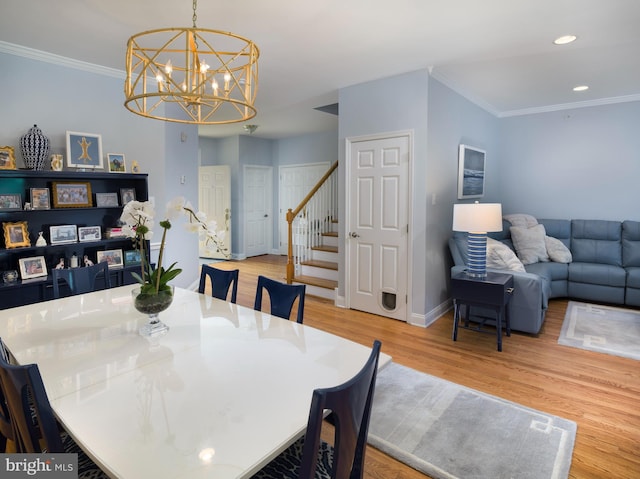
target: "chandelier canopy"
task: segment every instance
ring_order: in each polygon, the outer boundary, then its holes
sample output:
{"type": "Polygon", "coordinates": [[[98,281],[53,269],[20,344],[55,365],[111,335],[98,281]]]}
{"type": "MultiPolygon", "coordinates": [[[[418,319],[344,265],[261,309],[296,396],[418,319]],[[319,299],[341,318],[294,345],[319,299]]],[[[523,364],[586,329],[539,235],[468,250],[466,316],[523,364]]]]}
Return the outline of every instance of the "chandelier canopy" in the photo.
{"type": "Polygon", "coordinates": [[[258,64],[259,50],[252,41],[229,32],[196,28],[197,0],[193,0],[193,28],[168,28],[145,31],[132,36],[127,42],[125,93],[125,107],[134,113],[151,118],[174,122],[210,125],[240,122],[253,118],[258,113],[254,105],[258,83],[258,64]]]}

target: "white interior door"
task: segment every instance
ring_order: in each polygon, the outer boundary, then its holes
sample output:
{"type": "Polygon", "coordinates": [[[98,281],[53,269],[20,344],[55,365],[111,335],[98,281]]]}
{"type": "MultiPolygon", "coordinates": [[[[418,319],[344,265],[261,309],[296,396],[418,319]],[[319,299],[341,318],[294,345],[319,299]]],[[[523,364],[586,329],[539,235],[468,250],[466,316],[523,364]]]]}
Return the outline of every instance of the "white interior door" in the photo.
{"type": "Polygon", "coordinates": [[[327,171],[330,166],[330,162],[324,163],[317,163],[306,165],[296,165],[280,167],[279,182],[279,247],[280,254],[284,255],[288,254],[288,224],[286,218],[287,210],[296,208],[299,204],[327,171]]]}
{"type": "Polygon", "coordinates": [[[348,301],[351,308],[406,321],[407,307],[408,256],[409,181],[410,136],[393,137],[350,142],[347,177],[349,208],[348,212],[347,245],[348,254],[347,267],[348,301]]]}
{"type": "MultiPolygon", "coordinates": [[[[203,166],[199,168],[199,202],[198,209],[206,214],[208,219],[217,221],[217,231],[224,231],[224,235],[223,246],[230,255],[231,251],[231,181],[230,168],[227,164],[217,166],[203,166]]],[[[200,241],[199,246],[199,256],[203,258],[225,258],[225,255],[212,246],[204,241],[200,241]]]]}
{"type": "Polygon", "coordinates": [[[272,167],[252,166],[245,166],[243,170],[244,192],[245,241],[245,253],[247,257],[271,253],[273,223],[272,222],[272,208],[273,200],[272,181],[273,171],[272,167]]]}

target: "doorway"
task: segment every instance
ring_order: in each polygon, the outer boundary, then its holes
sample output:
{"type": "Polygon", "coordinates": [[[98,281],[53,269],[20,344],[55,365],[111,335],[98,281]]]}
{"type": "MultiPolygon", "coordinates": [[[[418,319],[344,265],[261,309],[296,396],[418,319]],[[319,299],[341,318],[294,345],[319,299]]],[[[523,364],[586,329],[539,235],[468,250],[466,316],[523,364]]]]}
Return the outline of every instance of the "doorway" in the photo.
{"type": "MultiPolygon", "coordinates": [[[[217,166],[203,166],[199,168],[199,180],[198,187],[199,191],[198,200],[199,204],[198,209],[206,214],[208,220],[215,220],[217,224],[217,231],[224,231],[224,235],[223,246],[230,255],[231,251],[231,181],[230,168],[227,164],[217,166]]],[[[217,251],[217,248],[201,240],[199,243],[199,257],[204,258],[225,259],[226,257],[224,253],[217,251]]]]}
{"type": "Polygon", "coordinates": [[[244,189],[243,187],[244,221],[245,253],[247,257],[271,253],[273,225],[272,215],[273,203],[273,168],[260,166],[244,166],[243,173],[244,189]]]}

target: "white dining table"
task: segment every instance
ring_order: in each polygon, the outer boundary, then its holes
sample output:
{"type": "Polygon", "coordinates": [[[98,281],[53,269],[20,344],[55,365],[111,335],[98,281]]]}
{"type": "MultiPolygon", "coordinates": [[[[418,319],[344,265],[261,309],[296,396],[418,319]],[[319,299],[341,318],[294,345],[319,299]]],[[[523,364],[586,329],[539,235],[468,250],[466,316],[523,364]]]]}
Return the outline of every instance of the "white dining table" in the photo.
{"type": "MultiPolygon", "coordinates": [[[[148,338],[137,332],[148,318],[134,309],[131,296],[132,285],[38,303],[0,311],[0,336],[18,364],[37,363],[51,404],[61,424],[95,462],[111,477],[129,479],[152,478],[245,478],[251,476],[305,432],[313,389],[340,385],[356,374],[368,359],[371,348],[323,331],[177,287],[173,304],[159,316],[170,328],[166,333],[148,338]]],[[[380,368],[390,362],[391,358],[383,353],[380,358],[380,368]]]]}

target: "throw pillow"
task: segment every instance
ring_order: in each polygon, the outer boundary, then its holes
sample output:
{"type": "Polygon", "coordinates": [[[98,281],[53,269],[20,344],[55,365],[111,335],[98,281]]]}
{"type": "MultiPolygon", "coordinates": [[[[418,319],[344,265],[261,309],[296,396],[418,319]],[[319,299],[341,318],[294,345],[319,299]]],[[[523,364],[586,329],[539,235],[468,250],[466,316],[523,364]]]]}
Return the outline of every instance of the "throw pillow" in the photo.
{"type": "Polygon", "coordinates": [[[572,263],[572,255],[569,249],[559,239],[549,236],[545,236],[545,241],[547,252],[552,262],[567,263],[572,263]]]}
{"type": "Polygon", "coordinates": [[[524,265],[536,263],[541,261],[546,263],[550,260],[547,252],[545,240],[546,232],[542,223],[533,227],[527,228],[513,226],[509,228],[513,243],[518,257],[524,265]]]}
{"type": "Polygon", "coordinates": [[[525,272],[524,266],[513,251],[508,246],[501,242],[487,237],[487,267],[497,269],[525,272]]]}

